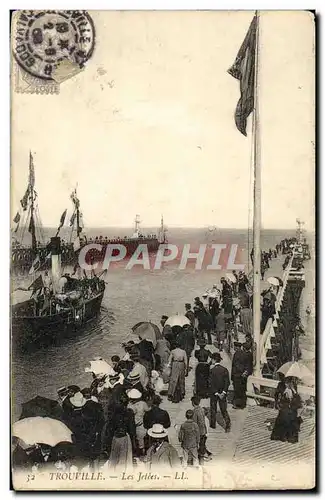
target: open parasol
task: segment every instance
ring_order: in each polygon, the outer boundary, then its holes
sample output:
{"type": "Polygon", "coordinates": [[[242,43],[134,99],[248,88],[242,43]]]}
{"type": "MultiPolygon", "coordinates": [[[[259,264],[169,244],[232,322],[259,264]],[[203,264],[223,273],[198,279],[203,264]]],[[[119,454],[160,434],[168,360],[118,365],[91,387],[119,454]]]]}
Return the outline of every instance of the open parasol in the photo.
{"type": "Polygon", "coordinates": [[[101,358],[99,358],[94,360],[90,361],[90,367],[85,367],[85,372],[92,373],[93,373],[97,376],[102,376],[114,374],[115,372],[111,365],[101,358]]]}
{"type": "Polygon", "coordinates": [[[132,327],[132,332],[136,335],[142,339],[144,339],[148,340],[152,342],[154,347],[156,347],[157,341],[158,340],[162,338],[162,334],[158,326],[150,322],[139,322],[132,327]]]}
{"type": "Polygon", "coordinates": [[[281,373],[286,377],[295,377],[301,380],[308,385],[313,384],[314,377],[311,371],[301,362],[294,361],[290,361],[282,365],[277,371],[281,373]]]}
{"type": "Polygon", "coordinates": [[[19,420],[31,417],[48,417],[56,419],[61,419],[62,415],[62,409],[58,402],[54,400],[41,396],[37,396],[32,399],[22,404],[22,412],[19,420]]]}
{"type": "Polygon", "coordinates": [[[178,326],[182,327],[186,325],[190,325],[191,323],[189,319],[186,316],[177,314],[176,315],[170,316],[167,320],[165,324],[165,325],[169,325],[171,327],[178,326]]]}
{"type": "Polygon", "coordinates": [[[72,442],[72,433],[68,427],[63,423],[54,419],[46,417],[30,417],[18,421],[13,424],[13,428],[12,435],[19,438],[28,445],[34,445],[38,443],[49,445],[53,447],[62,442],[72,442]]]}
{"type": "Polygon", "coordinates": [[[271,284],[272,285],[277,286],[281,285],[280,284],[279,280],[275,277],[268,277],[267,280],[267,282],[271,284]]]}

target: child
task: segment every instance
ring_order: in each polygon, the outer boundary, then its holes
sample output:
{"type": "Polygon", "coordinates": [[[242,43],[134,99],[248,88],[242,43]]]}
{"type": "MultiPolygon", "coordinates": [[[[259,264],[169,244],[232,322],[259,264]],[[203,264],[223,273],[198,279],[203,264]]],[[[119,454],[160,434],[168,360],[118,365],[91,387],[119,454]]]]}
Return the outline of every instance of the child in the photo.
{"type": "Polygon", "coordinates": [[[178,438],[181,444],[184,454],[184,463],[187,462],[187,465],[195,465],[196,467],[199,465],[198,458],[198,450],[200,442],[200,432],[198,424],[193,421],[194,410],[187,410],[185,416],[186,416],[186,420],[181,426],[179,431],[178,438]]]}
{"type": "Polygon", "coordinates": [[[210,451],[208,451],[206,447],[207,433],[207,428],[205,418],[205,414],[204,410],[200,405],[200,398],[197,396],[192,396],[191,400],[193,407],[193,422],[197,423],[199,428],[200,436],[198,455],[200,463],[204,460],[211,460],[210,456],[212,455],[210,451]]]}

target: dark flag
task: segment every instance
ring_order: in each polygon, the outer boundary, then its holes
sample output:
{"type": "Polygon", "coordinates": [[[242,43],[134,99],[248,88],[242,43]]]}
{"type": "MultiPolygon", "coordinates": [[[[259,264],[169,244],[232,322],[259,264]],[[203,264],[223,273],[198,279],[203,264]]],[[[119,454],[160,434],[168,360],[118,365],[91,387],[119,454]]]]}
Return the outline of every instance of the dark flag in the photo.
{"type": "Polygon", "coordinates": [[[70,220],[70,225],[71,227],[75,224],[74,223],[76,217],[76,213],[74,212],[71,217],[70,220]]]}
{"type": "Polygon", "coordinates": [[[33,189],[35,184],[35,173],[34,168],[33,157],[30,151],[30,155],[29,172],[29,185],[31,189],[33,189]]]}
{"type": "Polygon", "coordinates": [[[22,207],[25,212],[27,209],[28,201],[29,191],[29,187],[28,187],[23,197],[20,201],[22,207]]]}
{"type": "Polygon", "coordinates": [[[29,271],[29,273],[30,275],[34,273],[40,269],[41,264],[39,255],[37,255],[33,262],[31,267],[29,271]]]}
{"type": "Polygon", "coordinates": [[[13,220],[13,223],[14,221],[17,225],[18,224],[20,220],[20,216],[19,212],[17,212],[13,220]]]}
{"type": "Polygon", "coordinates": [[[28,230],[31,234],[34,234],[35,232],[35,224],[33,216],[32,218],[31,216],[28,230]]]}
{"type": "Polygon", "coordinates": [[[60,219],[60,223],[58,229],[57,233],[58,232],[59,232],[63,225],[64,224],[67,212],[67,209],[65,209],[65,210],[62,214],[60,219]]]}
{"type": "Polygon", "coordinates": [[[247,126],[247,118],[252,113],[254,106],[254,91],[255,69],[256,42],[257,20],[257,16],[255,15],[251,23],[250,27],[240,48],[235,61],[231,68],[228,71],[229,74],[240,81],[240,86],[241,96],[238,102],[235,112],[235,121],[237,129],[244,135],[247,136],[246,128],[247,126]]]}
{"type": "Polygon", "coordinates": [[[44,286],[42,276],[41,274],[28,288],[28,290],[33,290],[33,293],[38,290],[43,288],[44,286]]]}

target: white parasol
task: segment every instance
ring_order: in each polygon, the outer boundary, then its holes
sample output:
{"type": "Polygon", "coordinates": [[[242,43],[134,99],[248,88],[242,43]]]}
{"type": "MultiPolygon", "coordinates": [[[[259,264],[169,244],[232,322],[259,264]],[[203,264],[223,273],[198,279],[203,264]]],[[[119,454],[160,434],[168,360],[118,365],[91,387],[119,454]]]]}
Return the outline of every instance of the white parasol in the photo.
{"type": "Polygon", "coordinates": [[[280,283],[278,279],[274,277],[269,277],[268,279],[267,277],[267,282],[271,284],[271,285],[278,286],[280,285],[280,283]]]}
{"type": "Polygon", "coordinates": [[[294,361],[290,361],[281,366],[277,371],[284,374],[286,378],[287,377],[295,377],[303,381],[307,385],[313,385],[314,377],[311,371],[301,362],[294,361]]]}
{"type": "Polygon", "coordinates": [[[18,421],[13,424],[13,436],[18,437],[28,445],[42,444],[46,444],[53,447],[62,442],[72,442],[72,433],[68,427],[64,423],[52,418],[44,417],[30,417],[18,421]]]}
{"type": "Polygon", "coordinates": [[[93,373],[97,376],[101,376],[110,375],[114,374],[115,372],[111,365],[101,358],[97,358],[97,359],[90,361],[90,367],[85,367],[85,372],[92,373],[93,373]]]}
{"type": "Polygon", "coordinates": [[[191,323],[190,321],[186,316],[177,314],[176,315],[170,316],[167,320],[165,324],[165,325],[169,325],[170,327],[179,326],[183,327],[183,326],[192,324],[191,323]]]}

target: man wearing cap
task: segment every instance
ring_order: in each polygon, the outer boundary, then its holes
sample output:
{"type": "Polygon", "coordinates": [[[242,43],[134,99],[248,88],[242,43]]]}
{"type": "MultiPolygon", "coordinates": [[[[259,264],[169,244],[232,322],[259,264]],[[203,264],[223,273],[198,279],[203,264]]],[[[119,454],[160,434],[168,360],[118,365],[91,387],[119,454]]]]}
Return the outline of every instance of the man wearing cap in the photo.
{"type": "Polygon", "coordinates": [[[216,413],[218,404],[225,422],[225,432],[229,432],[231,424],[227,409],[227,395],[230,382],[228,369],[220,365],[222,359],[219,353],[215,351],[212,355],[213,364],[210,370],[210,427],[216,429],[216,413]]]}
{"type": "Polygon", "coordinates": [[[175,468],[180,467],[180,460],[178,456],[177,452],[174,447],[164,440],[169,436],[167,430],[160,424],[154,424],[151,429],[148,430],[148,434],[152,439],[152,444],[148,450],[145,461],[146,461],[150,469],[154,471],[158,469],[158,467],[171,469],[175,468]]]}
{"type": "Polygon", "coordinates": [[[129,399],[129,407],[134,413],[135,424],[136,428],[137,448],[137,453],[138,457],[144,456],[144,438],[146,434],[146,431],[143,425],[143,420],[145,412],[149,409],[146,402],[143,401],[141,392],[133,388],[126,393],[129,399]]]}

